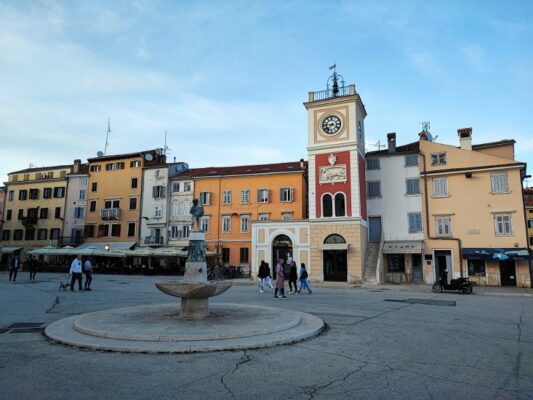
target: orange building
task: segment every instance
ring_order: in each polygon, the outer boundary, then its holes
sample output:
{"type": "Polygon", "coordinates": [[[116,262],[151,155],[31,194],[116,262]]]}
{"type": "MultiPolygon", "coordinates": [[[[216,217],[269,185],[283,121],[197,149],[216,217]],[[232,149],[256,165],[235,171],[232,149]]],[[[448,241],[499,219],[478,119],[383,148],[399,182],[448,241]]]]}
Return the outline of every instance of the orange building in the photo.
{"type": "Polygon", "coordinates": [[[81,246],[91,245],[101,250],[105,245],[109,244],[111,250],[125,247],[114,243],[119,242],[126,243],[126,248],[130,248],[139,241],[139,223],[140,219],[143,167],[164,163],[164,157],[155,150],[149,150],[135,153],[104,156],[88,159],[89,166],[87,196],[87,207],[84,236],[86,244],[81,246]]]}
{"type": "Polygon", "coordinates": [[[280,220],[299,220],[307,218],[307,163],[302,160],[298,162],[228,167],[212,167],[189,170],[179,175],[174,179],[194,178],[194,197],[199,199],[200,203],[204,208],[204,216],[202,220],[202,228],[205,232],[208,249],[216,252],[219,264],[247,267],[251,264],[251,234],[253,221],[280,220]]]}

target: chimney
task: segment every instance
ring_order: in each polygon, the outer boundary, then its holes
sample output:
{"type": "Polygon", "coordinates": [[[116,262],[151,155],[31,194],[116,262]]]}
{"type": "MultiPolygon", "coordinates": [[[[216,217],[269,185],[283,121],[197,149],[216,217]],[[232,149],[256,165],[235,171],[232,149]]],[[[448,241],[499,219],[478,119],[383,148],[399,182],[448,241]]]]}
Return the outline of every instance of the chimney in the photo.
{"type": "Polygon", "coordinates": [[[396,133],[394,132],[387,134],[388,148],[388,152],[391,153],[395,153],[396,151],[396,133]]]}
{"type": "Polygon", "coordinates": [[[305,163],[303,158],[301,158],[300,161],[300,167],[301,169],[305,169],[305,163]]]}
{"type": "Polygon", "coordinates": [[[461,149],[471,151],[472,149],[472,128],[463,128],[457,130],[460,141],[460,147],[461,149]]]}
{"type": "Polygon", "coordinates": [[[77,173],[79,172],[79,168],[81,164],[81,159],[75,159],[74,162],[73,169],[73,173],[77,173]]]}

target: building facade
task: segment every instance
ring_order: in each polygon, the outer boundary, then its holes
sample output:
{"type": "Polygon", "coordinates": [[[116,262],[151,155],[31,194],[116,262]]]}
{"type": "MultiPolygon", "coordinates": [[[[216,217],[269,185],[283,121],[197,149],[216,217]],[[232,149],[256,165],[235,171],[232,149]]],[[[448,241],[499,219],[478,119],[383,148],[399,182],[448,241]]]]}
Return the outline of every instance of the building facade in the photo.
{"type": "Polygon", "coordinates": [[[182,248],[188,245],[188,239],[191,227],[191,221],[190,211],[194,196],[194,179],[179,176],[188,170],[188,164],[182,163],[174,166],[175,173],[170,182],[169,220],[169,245],[182,248]]]}
{"type": "Polygon", "coordinates": [[[67,245],[73,247],[80,245],[84,239],[85,215],[87,210],[86,203],[88,180],[88,164],[81,164],[81,160],[75,160],[73,167],[72,172],[67,175],[67,183],[65,207],[65,215],[64,217],[62,235],[59,246],[63,246],[67,245]]]}
{"type": "Polygon", "coordinates": [[[528,241],[530,250],[533,250],[533,188],[525,188],[523,194],[524,197],[525,215],[527,223],[528,235],[528,241]]]}
{"type": "Polygon", "coordinates": [[[514,160],[514,140],[472,145],[472,128],[458,129],[460,147],[436,143],[429,140],[425,132],[421,132],[420,148],[421,160],[419,168],[422,180],[421,190],[422,194],[425,231],[424,250],[424,281],[428,283],[437,280],[444,269],[448,270],[448,279],[467,276],[478,285],[530,287],[529,253],[522,192],[522,183],[525,173],[525,164],[514,160]]]}

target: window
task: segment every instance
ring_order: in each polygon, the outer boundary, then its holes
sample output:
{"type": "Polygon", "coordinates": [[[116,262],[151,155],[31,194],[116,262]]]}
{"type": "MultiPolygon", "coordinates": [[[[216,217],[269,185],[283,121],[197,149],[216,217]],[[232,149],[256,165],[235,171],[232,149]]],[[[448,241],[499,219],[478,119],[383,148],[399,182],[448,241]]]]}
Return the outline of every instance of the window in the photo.
{"type": "Polygon", "coordinates": [[[202,217],[200,225],[201,225],[201,230],[206,233],[208,233],[210,229],[210,218],[207,216],[203,216],[205,217],[202,217]]]}
{"type": "Polygon", "coordinates": [[[137,188],[138,186],[138,178],[134,178],[136,177],[132,178],[131,179],[131,188],[137,188]]]}
{"type": "Polygon", "coordinates": [[[23,181],[28,181],[29,179],[29,174],[24,174],[23,178],[25,180],[23,181]]]}
{"type": "Polygon", "coordinates": [[[467,260],[468,264],[468,272],[469,276],[485,276],[485,261],[483,260],[469,260],[471,259],[467,260]]]}
{"type": "Polygon", "coordinates": [[[135,222],[128,222],[128,237],[131,237],[135,236],[136,224],[135,222]]]}
{"type": "Polygon", "coordinates": [[[16,241],[22,240],[23,236],[23,230],[21,229],[15,229],[14,231],[13,240],[18,240],[16,241]]]}
{"type": "Polygon", "coordinates": [[[20,190],[19,193],[19,200],[23,201],[27,199],[27,190],[20,190]]]}
{"type": "Polygon", "coordinates": [[[79,192],[79,200],[86,200],[86,189],[80,189],[79,192]]]}
{"type": "Polygon", "coordinates": [[[222,248],[222,262],[226,264],[230,262],[230,248],[222,248]]]}
{"type": "MultiPolygon", "coordinates": [[[[533,229],[533,219],[528,219],[528,223],[527,221],[528,227],[529,229],[533,229]]],[[[9,209],[8,211],[10,211],[9,209]]]]}
{"type": "Polygon", "coordinates": [[[79,182],[81,186],[86,186],[87,184],[87,178],[80,178],[79,182]]]}
{"type": "Polygon", "coordinates": [[[101,170],[101,166],[99,165],[91,165],[90,168],[90,172],[99,172],[101,170]]]}
{"type": "Polygon", "coordinates": [[[250,192],[248,189],[244,189],[242,190],[241,191],[241,204],[249,204],[250,202],[250,192]]]}
{"type": "Polygon", "coordinates": [[[53,228],[51,229],[50,230],[50,240],[58,240],[60,235],[60,229],[58,228],[53,228]]]}
{"type": "Polygon", "coordinates": [[[137,209],[137,197],[130,197],[129,200],[129,208],[130,210],[134,210],[137,209]]]}
{"type": "Polygon", "coordinates": [[[192,186],[191,182],[184,182],[183,187],[183,192],[190,192],[192,190],[192,186]]]}
{"type": "Polygon", "coordinates": [[[29,199],[35,200],[39,198],[39,189],[30,189],[29,192],[29,199]]]}
{"type": "Polygon", "coordinates": [[[225,233],[230,233],[231,231],[231,216],[222,216],[222,232],[225,233]]]}
{"type": "Polygon", "coordinates": [[[511,235],[513,234],[512,229],[512,218],[510,214],[497,214],[494,216],[495,220],[495,231],[496,235],[500,236],[505,235],[511,235]]]}
{"type": "Polygon", "coordinates": [[[22,220],[24,212],[23,208],[18,210],[18,214],[17,218],[18,220],[22,220]]]}
{"type": "Polygon", "coordinates": [[[52,197],[52,188],[44,188],[43,191],[43,197],[44,199],[48,199],[52,197]]]}
{"type": "Polygon", "coordinates": [[[507,193],[509,192],[508,181],[507,173],[491,173],[491,189],[492,193],[507,193]]]}
{"type": "Polygon", "coordinates": [[[451,217],[449,216],[438,216],[440,217],[436,217],[436,230],[437,236],[443,236],[447,237],[451,236],[451,217]]]}
{"type": "Polygon", "coordinates": [[[280,201],[283,202],[293,202],[294,200],[294,189],[292,188],[281,188],[280,191],[280,201]]]}
{"type": "Polygon", "coordinates": [[[116,199],[117,200],[105,200],[104,204],[104,208],[108,209],[112,208],[116,209],[120,208],[120,200],[116,199]]]}
{"type": "Polygon", "coordinates": [[[97,204],[96,200],[91,200],[90,202],[90,206],[89,211],[91,212],[95,212],[96,210],[96,204],[97,204]]]}
{"type": "Polygon", "coordinates": [[[402,254],[389,254],[388,257],[388,271],[391,272],[405,272],[405,268],[404,255],[402,254]]]}
{"type": "Polygon", "coordinates": [[[130,162],[130,168],[137,168],[141,165],[140,164],[139,160],[134,160],[130,162]]]}
{"type": "Polygon", "coordinates": [[[444,197],[448,195],[448,179],[446,178],[433,178],[432,181],[432,192],[434,197],[444,197]]]}
{"type": "Polygon", "coordinates": [[[6,220],[11,220],[12,218],[12,210],[10,209],[6,211],[6,220]]]}
{"type": "Polygon", "coordinates": [[[47,229],[38,229],[37,234],[37,240],[46,240],[47,238],[47,229]]]}
{"type": "Polygon", "coordinates": [[[42,219],[47,219],[48,217],[48,208],[41,208],[40,210],[40,214],[39,218],[42,219]]]}
{"type": "Polygon", "coordinates": [[[210,205],[210,192],[201,192],[200,195],[200,205],[210,205]]]}
{"type": "Polygon", "coordinates": [[[103,224],[98,226],[98,237],[108,237],[109,235],[109,225],[107,224],[103,224]]]}
{"type": "Polygon", "coordinates": [[[85,232],[85,236],[91,238],[95,236],[95,227],[97,227],[93,224],[89,225],[85,225],[85,229],[84,227],[85,232]]]}
{"type": "Polygon", "coordinates": [[[161,218],[162,216],[162,207],[158,206],[155,206],[154,209],[154,218],[161,218]]]}
{"type": "Polygon", "coordinates": [[[373,158],[375,159],[367,159],[366,162],[367,170],[379,170],[380,168],[380,160],[377,158],[373,158]]]}
{"type": "Polygon", "coordinates": [[[408,217],[409,233],[414,233],[423,231],[422,230],[422,224],[421,213],[408,213],[408,217]]]}
{"type": "Polygon", "coordinates": [[[533,246],[533,236],[530,236],[529,239],[529,244],[532,248],[533,246]]]}
{"type": "Polygon", "coordinates": [[[121,224],[111,224],[111,236],[114,237],[119,237],[121,232],[121,224]]]}
{"type": "Polygon", "coordinates": [[[61,207],[55,207],[55,217],[56,219],[60,219],[61,217],[61,207]]]}
{"type": "Polygon", "coordinates": [[[292,220],[292,217],[293,213],[291,212],[282,212],[281,215],[281,219],[284,220],[292,220]]]}
{"type": "Polygon", "coordinates": [[[3,230],[2,233],[2,240],[5,241],[9,241],[10,239],[10,230],[3,230]]]}
{"type": "Polygon", "coordinates": [[[92,182],[91,186],[91,190],[92,192],[96,192],[97,191],[98,183],[96,182],[92,182]]]}
{"type": "Polygon", "coordinates": [[[177,225],[175,226],[171,226],[170,235],[172,239],[186,239],[189,235],[190,230],[190,226],[186,225],[177,225]]]}
{"type": "Polygon", "coordinates": [[[322,216],[325,217],[332,217],[333,215],[333,202],[332,195],[330,194],[324,194],[322,200],[322,216]]]}
{"type": "Polygon", "coordinates": [[[65,188],[63,187],[55,187],[54,190],[54,198],[63,198],[65,195],[65,188]]]}
{"type": "Polygon", "coordinates": [[[368,196],[369,198],[376,197],[381,197],[381,190],[380,181],[370,181],[368,182],[367,183],[367,190],[368,196]]]}
{"type": "Polygon", "coordinates": [[[269,190],[267,189],[259,189],[257,192],[257,201],[260,203],[269,203],[269,190]]]}
{"type": "Polygon", "coordinates": [[[12,180],[13,182],[17,182],[18,180],[18,175],[13,175],[13,179],[12,180]]]}
{"type": "Polygon", "coordinates": [[[438,152],[440,153],[435,153],[431,154],[431,165],[434,166],[446,165],[446,153],[444,152],[438,152]]]}
{"type": "Polygon", "coordinates": [[[259,220],[262,221],[268,221],[269,219],[269,213],[260,213],[259,216],[259,220]]]}
{"type": "Polygon", "coordinates": [[[152,194],[153,198],[165,198],[166,187],[164,186],[153,186],[152,189],[152,194]]]}
{"type": "Polygon", "coordinates": [[[29,208],[27,212],[27,216],[31,219],[36,219],[37,217],[38,212],[38,208],[29,208]]]}
{"type": "Polygon", "coordinates": [[[78,206],[74,208],[74,218],[84,218],[85,210],[85,208],[83,207],[78,206]]]}
{"type": "Polygon", "coordinates": [[[407,195],[411,195],[420,194],[420,186],[419,179],[417,178],[409,178],[407,179],[406,180],[406,193],[407,195]]]}
{"type": "Polygon", "coordinates": [[[232,191],[230,190],[224,190],[223,193],[223,204],[226,205],[230,205],[232,202],[232,191]]]}
{"type": "Polygon", "coordinates": [[[173,182],[172,185],[172,191],[173,193],[181,191],[180,190],[180,182],[173,182]]]}
{"type": "Polygon", "coordinates": [[[8,193],[8,201],[13,201],[14,195],[14,191],[12,190],[11,189],[8,193]]]}
{"type": "Polygon", "coordinates": [[[338,217],[342,217],[346,216],[346,206],[345,195],[342,193],[337,193],[335,196],[335,201],[334,205],[335,211],[335,216],[338,217]]]}
{"type": "Polygon", "coordinates": [[[250,218],[249,215],[241,215],[240,218],[240,231],[241,233],[245,233],[249,232],[249,222],[250,218]]]}
{"type": "Polygon", "coordinates": [[[418,155],[414,154],[410,155],[405,156],[405,166],[418,166],[418,155]]]}
{"type": "Polygon", "coordinates": [[[60,178],[65,178],[67,173],[67,171],[63,170],[64,171],[60,171],[60,178]]]}
{"type": "Polygon", "coordinates": [[[247,248],[240,248],[240,263],[248,263],[249,257],[249,249],[247,248]]]}

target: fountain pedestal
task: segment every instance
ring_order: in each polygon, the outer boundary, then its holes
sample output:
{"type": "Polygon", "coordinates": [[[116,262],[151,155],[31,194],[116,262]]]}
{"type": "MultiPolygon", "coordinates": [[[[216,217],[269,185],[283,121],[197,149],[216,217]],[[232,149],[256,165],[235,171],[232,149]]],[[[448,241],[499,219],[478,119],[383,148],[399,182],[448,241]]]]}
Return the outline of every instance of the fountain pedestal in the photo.
{"type": "Polygon", "coordinates": [[[205,232],[193,231],[189,237],[188,255],[185,268],[184,278],[182,282],[178,281],[159,282],[155,284],[158,289],[169,295],[181,298],[180,314],[180,318],[197,319],[205,318],[209,316],[208,298],[216,296],[226,291],[232,286],[232,282],[207,282],[207,271],[205,239],[205,232]]]}

